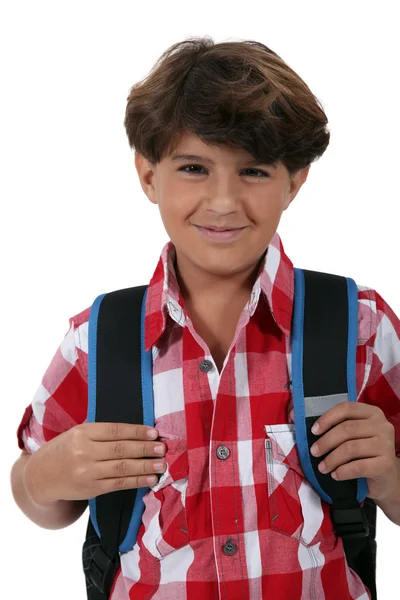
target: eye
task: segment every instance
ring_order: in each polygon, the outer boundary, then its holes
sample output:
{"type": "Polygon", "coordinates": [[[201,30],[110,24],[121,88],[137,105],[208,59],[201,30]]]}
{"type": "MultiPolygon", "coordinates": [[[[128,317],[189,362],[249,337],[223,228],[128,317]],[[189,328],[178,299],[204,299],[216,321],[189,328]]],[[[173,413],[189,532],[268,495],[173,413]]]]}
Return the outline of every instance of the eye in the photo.
{"type": "MultiPolygon", "coordinates": [[[[205,170],[201,165],[197,165],[193,164],[191,165],[185,165],[178,169],[178,171],[180,171],[184,172],[188,174],[196,174],[195,172],[191,171],[190,172],[185,169],[189,169],[193,167],[198,168],[205,170]]],[[[252,168],[248,168],[243,171],[251,171],[262,174],[261,175],[261,177],[254,177],[256,178],[269,177],[269,174],[261,170],[252,168]]]]}
{"type": "Polygon", "coordinates": [[[193,172],[189,172],[184,170],[187,169],[194,167],[202,169],[204,169],[205,168],[200,165],[196,165],[192,164],[194,165],[188,165],[184,166],[177,170],[187,173],[188,174],[194,173],[193,172]]]}
{"type": "Polygon", "coordinates": [[[258,169],[254,169],[250,168],[248,169],[244,169],[247,171],[251,171],[259,173],[264,177],[269,177],[268,173],[265,172],[258,169]]]}

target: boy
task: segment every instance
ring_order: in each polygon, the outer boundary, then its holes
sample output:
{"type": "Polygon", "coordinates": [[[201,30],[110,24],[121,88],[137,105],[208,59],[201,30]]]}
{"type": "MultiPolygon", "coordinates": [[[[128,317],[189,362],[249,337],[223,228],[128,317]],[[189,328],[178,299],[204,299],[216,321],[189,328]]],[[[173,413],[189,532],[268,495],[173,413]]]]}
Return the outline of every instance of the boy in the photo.
{"type": "MultiPolygon", "coordinates": [[[[282,213],[288,208],[307,178],[311,164],[325,152],[329,142],[326,115],[306,84],[272,51],[257,42],[215,44],[208,38],[183,41],[167,50],[148,77],[131,89],[126,110],[125,126],[142,187],[150,202],[157,204],[170,241],[164,248],[148,289],[145,325],[146,350],[153,348],[153,380],[156,429],[126,424],[87,423],[87,343],[89,308],[70,319],[70,329],[52,361],[31,406],[27,408],[17,433],[22,455],[13,467],[12,482],[15,501],[29,518],[42,527],[57,529],[73,523],[85,510],[89,498],[121,488],[152,486],[146,496],[143,520],[134,549],[122,555],[110,600],[169,599],[341,599],[366,600],[371,597],[358,575],[348,567],[340,538],[335,537],[329,509],[304,478],[296,450],[293,427],[281,427],[291,422],[290,339],[294,284],[293,264],[285,254],[277,230],[282,213]],[[286,473],[280,486],[275,470],[286,473]]],[[[339,480],[366,476],[370,495],[392,521],[400,525],[400,321],[377,291],[359,286],[359,326],[357,352],[357,403],[341,403],[321,417],[317,455],[326,455],[326,473],[336,473],[339,480]]]]}

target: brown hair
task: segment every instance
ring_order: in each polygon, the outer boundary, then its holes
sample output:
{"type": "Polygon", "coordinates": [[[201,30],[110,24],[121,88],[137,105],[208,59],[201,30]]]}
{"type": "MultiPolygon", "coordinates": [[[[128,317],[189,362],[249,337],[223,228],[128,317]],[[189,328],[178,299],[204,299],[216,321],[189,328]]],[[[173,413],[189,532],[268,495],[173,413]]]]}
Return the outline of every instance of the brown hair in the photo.
{"type": "Polygon", "coordinates": [[[155,165],[175,150],[183,133],[191,132],[208,144],[224,144],[246,150],[257,160],[271,164],[281,160],[291,175],[321,157],[329,144],[330,133],[327,127],[328,120],[319,102],[302,79],[273,51],[261,43],[253,41],[215,43],[210,36],[200,38],[189,38],[172,46],[163,53],[147,76],[130,89],[124,122],[130,146],[155,165]]]}

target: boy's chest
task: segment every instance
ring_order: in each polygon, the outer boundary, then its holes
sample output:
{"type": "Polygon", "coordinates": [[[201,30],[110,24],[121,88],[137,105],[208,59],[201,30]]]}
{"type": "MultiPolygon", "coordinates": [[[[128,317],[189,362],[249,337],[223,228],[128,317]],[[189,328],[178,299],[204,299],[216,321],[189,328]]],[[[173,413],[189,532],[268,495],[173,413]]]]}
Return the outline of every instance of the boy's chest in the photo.
{"type": "Polygon", "coordinates": [[[238,435],[240,439],[251,439],[255,430],[260,438],[265,436],[263,426],[274,422],[286,423],[291,394],[289,386],[287,343],[285,334],[281,332],[269,311],[262,310],[262,321],[255,313],[253,318],[240,306],[227,312],[224,318],[219,315],[202,313],[192,310],[187,312],[188,318],[184,327],[176,323],[169,336],[170,344],[159,352],[154,365],[156,416],[160,416],[157,426],[166,439],[186,438],[189,447],[198,447],[208,443],[210,439],[232,439],[238,435]],[[243,429],[237,430],[239,422],[243,429]]]}
{"type": "MultiPolygon", "coordinates": [[[[243,310],[229,311],[223,320],[220,316],[187,310],[191,322],[183,327],[177,323],[173,326],[165,346],[161,346],[154,363],[155,415],[161,419],[157,424],[166,439],[183,439],[187,436],[189,444],[197,446],[212,436],[212,427],[218,427],[218,439],[224,439],[225,424],[235,431],[238,423],[246,423],[250,426],[242,439],[251,439],[256,429],[262,435],[262,426],[288,422],[288,412],[292,399],[291,389],[287,382],[291,379],[291,340],[280,330],[271,313],[262,307],[248,320],[241,317],[243,310]],[[210,353],[215,367],[206,364],[210,353]]],[[[365,346],[357,346],[357,393],[361,391],[370,367],[365,346]]]]}
{"type": "Polygon", "coordinates": [[[237,300],[224,308],[219,307],[213,309],[209,306],[204,309],[200,307],[196,307],[187,305],[187,309],[192,323],[195,330],[205,343],[209,349],[218,370],[221,373],[225,359],[232,344],[238,325],[239,319],[248,300],[247,295],[237,300]]]}
{"type": "Polygon", "coordinates": [[[192,314],[191,320],[197,333],[203,340],[208,347],[220,374],[221,373],[225,359],[229,351],[236,331],[238,320],[240,315],[227,315],[224,319],[205,317],[198,314],[192,314]]]}
{"type": "Polygon", "coordinates": [[[202,338],[207,345],[215,362],[217,368],[220,374],[221,373],[225,359],[229,351],[236,329],[236,323],[233,325],[226,324],[222,327],[218,324],[213,327],[202,322],[193,323],[193,324],[197,332],[202,338]]]}

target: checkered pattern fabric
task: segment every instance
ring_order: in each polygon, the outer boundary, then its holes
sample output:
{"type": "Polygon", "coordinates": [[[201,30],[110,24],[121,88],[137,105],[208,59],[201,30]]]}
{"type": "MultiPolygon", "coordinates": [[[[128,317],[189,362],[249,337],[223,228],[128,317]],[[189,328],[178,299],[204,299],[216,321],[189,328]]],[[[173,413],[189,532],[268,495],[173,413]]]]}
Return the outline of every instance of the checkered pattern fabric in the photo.
{"type": "MultiPolygon", "coordinates": [[[[277,232],[271,241],[248,302],[241,315],[221,374],[204,340],[198,335],[186,310],[174,271],[175,249],[171,241],[164,248],[148,289],[145,324],[145,341],[153,356],[153,380],[156,426],[167,447],[167,470],[145,497],[145,509],[135,548],[121,556],[121,568],[115,579],[111,600],[195,600],[200,599],[249,600],[272,599],[277,600],[367,600],[371,597],[358,576],[347,566],[341,540],[335,536],[328,506],[305,480],[299,461],[294,426],[287,421],[291,402],[291,349],[290,332],[294,294],[294,270],[277,232]]],[[[88,323],[90,307],[70,319],[70,328],[52,360],[31,403],[26,410],[18,430],[19,446],[31,453],[62,432],[85,421],[87,415],[88,323]]],[[[379,406],[396,429],[396,453],[400,455],[400,321],[380,295],[372,289],[358,285],[357,400],[379,406]]]]}

